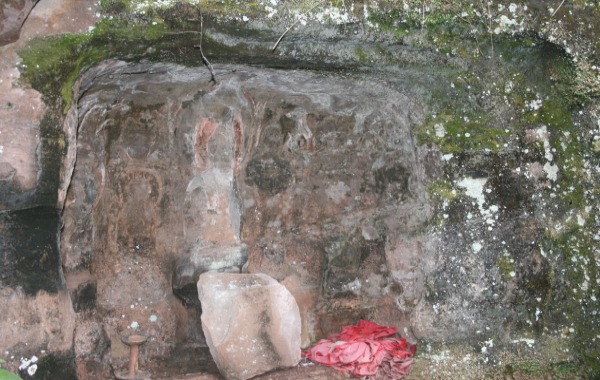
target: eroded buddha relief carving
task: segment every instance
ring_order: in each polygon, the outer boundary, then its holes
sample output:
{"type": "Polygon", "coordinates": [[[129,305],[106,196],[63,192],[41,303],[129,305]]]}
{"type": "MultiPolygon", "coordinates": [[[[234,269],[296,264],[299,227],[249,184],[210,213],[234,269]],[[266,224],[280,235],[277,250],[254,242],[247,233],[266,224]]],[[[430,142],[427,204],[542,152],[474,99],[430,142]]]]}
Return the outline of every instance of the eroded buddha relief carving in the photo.
{"type": "Polygon", "coordinates": [[[157,205],[162,196],[162,183],[159,173],[149,169],[139,168],[130,168],[120,176],[117,188],[119,193],[120,210],[117,225],[117,246],[122,250],[144,254],[149,254],[154,252],[156,246],[155,237],[155,229],[158,222],[158,216],[156,212],[157,205]]]}

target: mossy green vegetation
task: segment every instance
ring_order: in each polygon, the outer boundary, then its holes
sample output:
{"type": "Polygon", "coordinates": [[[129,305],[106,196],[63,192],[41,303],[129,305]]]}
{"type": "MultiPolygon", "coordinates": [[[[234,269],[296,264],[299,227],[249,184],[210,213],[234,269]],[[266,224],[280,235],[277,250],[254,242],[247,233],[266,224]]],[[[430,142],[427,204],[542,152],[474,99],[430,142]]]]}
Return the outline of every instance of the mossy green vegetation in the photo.
{"type": "Polygon", "coordinates": [[[465,112],[455,109],[453,113],[444,113],[433,118],[426,124],[415,129],[415,136],[420,144],[427,142],[435,142],[444,154],[457,153],[467,150],[474,150],[487,149],[491,151],[496,152],[504,148],[504,141],[511,135],[509,131],[497,129],[489,124],[491,117],[481,112],[465,112]]]}
{"type": "Polygon", "coordinates": [[[196,8],[200,5],[207,10],[210,15],[214,17],[228,17],[230,18],[244,15],[248,17],[258,17],[263,16],[267,13],[264,8],[260,6],[260,2],[252,1],[218,0],[179,0],[175,1],[169,0],[164,1],[158,0],[101,0],[101,6],[103,11],[111,14],[133,13],[141,15],[155,15],[160,13],[160,11],[167,11],[175,7],[185,7],[196,8]]]}
{"type": "Polygon", "coordinates": [[[429,222],[429,226],[435,228],[445,226],[447,216],[444,216],[444,209],[449,206],[449,204],[457,199],[462,195],[461,191],[455,189],[452,184],[448,179],[442,179],[437,181],[429,183],[427,186],[427,191],[429,198],[435,205],[434,216],[429,222]]]}
{"type": "Polygon", "coordinates": [[[430,198],[439,197],[440,200],[444,200],[449,201],[459,196],[460,192],[455,189],[450,182],[446,179],[442,179],[428,184],[427,191],[430,197],[430,198]]]}
{"type": "Polygon", "coordinates": [[[573,102],[577,104],[583,100],[566,87],[554,87],[562,97],[557,98],[562,106],[554,108],[551,116],[549,111],[542,116],[552,134],[551,143],[557,165],[561,168],[559,181],[548,191],[548,201],[558,209],[555,216],[558,220],[557,226],[544,235],[544,248],[554,260],[562,263],[563,270],[556,275],[564,282],[564,289],[555,281],[554,285],[567,306],[565,310],[554,312],[554,318],[562,323],[576,352],[595,370],[600,370],[600,351],[592,349],[600,338],[600,329],[598,325],[598,316],[600,293],[598,266],[599,238],[597,232],[597,202],[600,192],[598,185],[598,173],[591,168],[597,161],[594,148],[593,137],[595,133],[582,125],[581,121],[572,122],[570,112],[556,113],[556,109],[563,110],[567,107],[574,107],[573,102]]]}
{"type": "MultiPolygon", "coordinates": [[[[15,375],[12,373],[4,369],[0,368],[0,380],[22,380],[19,376],[15,375]]],[[[0,364],[2,364],[6,362],[2,359],[0,359],[0,364]]]]}
{"type": "Polygon", "coordinates": [[[505,251],[499,258],[497,264],[503,279],[507,281],[515,276],[514,260],[509,253],[505,251]]]}
{"type": "MultiPolygon", "coordinates": [[[[193,65],[202,65],[201,59],[193,47],[199,37],[195,34],[179,33],[175,32],[162,22],[147,22],[103,19],[91,32],[74,35],[69,34],[31,40],[27,46],[19,51],[23,61],[23,71],[22,78],[43,94],[48,105],[62,103],[62,110],[65,114],[71,105],[72,95],[72,87],[79,76],[88,69],[109,58],[117,58],[135,61],[142,59],[172,61],[193,65]],[[175,48],[181,52],[183,48],[187,54],[169,54],[170,50],[175,48]]],[[[183,32],[193,29],[197,25],[187,24],[183,32]]]]}
{"type": "MultiPolygon", "coordinates": [[[[444,154],[452,153],[454,158],[447,172],[456,173],[469,168],[463,157],[468,157],[479,151],[487,151],[491,157],[512,156],[511,168],[520,167],[518,173],[526,176],[535,189],[529,196],[535,203],[536,211],[556,230],[548,230],[540,243],[543,257],[551,263],[550,268],[527,280],[517,280],[525,293],[513,301],[523,323],[517,324],[516,329],[537,339],[548,339],[553,336],[566,340],[562,351],[566,356],[562,363],[525,360],[506,361],[519,373],[534,377],[549,372],[556,378],[575,378],[581,374],[592,375],[600,368],[600,350],[595,349],[600,339],[598,298],[600,299],[598,268],[597,200],[600,195],[597,170],[598,156],[595,142],[596,130],[583,116],[586,108],[593,110],[598,101],[575,84],[577,76],[573,62],[560,50],[531,38],[515,40],[497,38],[495,47],[496,61],[506,62],[499,76],[481,69],[489,59],[473,58],[475,70],[447,75],[448,86],[427,102],[432,114],[423,125],[416,127],[414,132],[418,143],[435,142],[444,154]],[[524,169],[533,164],[556,170],[556,178],[548,172],[540,174],[548,181],[539,187],[524,169]],[[504,106],[510,116],[501,124],[494,112],[504,106]]],[[[434,182],[428,189],[430,198],[436,202],[435,225],[443,224],[441,217],[453,202],[446,197],[453,191],[452,181],[445,180],[446,187],[434,182]]],[[[505,252],[498,255],[496,265],[503,280],[508,282],[518,277],[519,270],[511,253],[505,252]]],[[[446,34],[428,39],[441,51],[446,46],[454,46],[443,52],[468,58],[468,54],[461,53],[460,38],[453,41],[453,34],[446,34]]],[[[504,165],[501,160],[477,164],[495,174],[494,165],[504,165]]],[[[480,39],[479,45],[484,52],[490,50],[480,39]]]]}
{"type": "Polygon", "coordinates": [[[355,51],[356,57],[359,62],[367,62],[367,56],[361,47],[357,46],[355,49],[355,51]]]}
{"type": "Polygon", "coordinates": [[[593,347],[598,347],[597,339],[600,334],[597,311],[600,294],[597,260],[595,252],[597,245],[586,229],[586,225],[582,226],[575,221],[568,221],[560,232],[548,233],[544,236],[543,246],[546,252],[553,258],[562,262],[564,268],[559,275],[564,284],[554,282],[557,298],[562,298],[566,307],[550,309],[550,320],[554,321],[557,326],[563,326],[560,332],[568,341],[575,354],[586,359],[587,364],[596,370],[600,370],[600,352],[593,347]]]}

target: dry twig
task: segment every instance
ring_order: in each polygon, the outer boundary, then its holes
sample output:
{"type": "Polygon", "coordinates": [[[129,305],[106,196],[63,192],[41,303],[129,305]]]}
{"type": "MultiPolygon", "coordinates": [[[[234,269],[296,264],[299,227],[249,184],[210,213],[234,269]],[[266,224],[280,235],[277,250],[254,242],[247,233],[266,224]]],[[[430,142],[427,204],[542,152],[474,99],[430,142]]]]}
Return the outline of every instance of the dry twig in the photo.
{"type": "Polygon", "coordinates": [[[272,49],[273,53],[277,47],[279,43],[288,31],[296,25],[302,18],[302,16],[304,16],[311,12],[312,10],[321,4],[324,0],[320,1],[306,12],[300,16],[298,18],[291,26],[287,28],[283,34],[282,34],[274,45],[272,49]]]}
{"type": "Polygon", "coordinates": [[[200,18],[201,24],[200,37],[200,41],[199,45],[195,45],[194,47],[198,47],[200,51],[201,56],[203,60],[208,67],[211,74],[211,80],[216,84],[218,83],[217,82],[212,65],[211,64],[205,56],[202,49],[203,33],[203,18],[202,11],[200,7],[200,2],[199,4],[200,18]]]}
{"type": "MultiPolygon", "coordinates": [[[[211,64],[205,56],[202,49],[203,33],[203,17],[201,7],[199,2],[198,7],[200,15],[200,42],[198,45],[194,45],[195,48],[199,48],[202,59],[209,69],[211,76],[211,81],[212,81],[216,84],[218,83],[217,82],[212,65],[211,64]]],[[[194,32],[197,33],[199,32],[194,32]]]]}
{"type": "Polygon", "coordinates": [[[487,0],[488,11],[489,19],[489,28],[491,44],[492,52],[492,56],[491,54],[492,60],[494,57],[494,48],[493,39],[492,20],[492,16],[491,11],[490,4],[489,0],[487,0]]]}
{"type": "MultiPolygon", "coordinates": [[[[180,31],[178,32],[166,32],[165,34],[171,35],[186,34],[200,34],[201,39],[199,45],[194,45],[195,48],[199,48],[203,61],[207,66],[208,67],[211,74],[211,81],[213,81],[217,85],[216,76],[212,67],[212,66],[205,56],[204,56],[201,45],[202,41],[202,35],[203,35],[202,31],[180,31]]],[[[202,20],[201,22],[201,29],[202,27],[202,20]]]]}
{"type": "Polygon", "coordinates": [[[492,11],[490,8],[490,0],[487,0],[488,6],[488,15],[490,19],[490,27],[489,25],[490,33],[490,41],[492,44],[492,60],[494,57],[494,32],[492,29],[492,11]]]}
{"type": "Polygon", "coordinates": [[[422,7],[422,20],[421,31],[423,31],[425,23],[425,1],[423,0],[422,7]]]}
{"type": "Polygon", "coordinates": [[[559,6],[553,13],[551,16],[551,17],[555,17],[554,16],[558,11],[564,3],[565,1],[566,0],[562,0],[561,4],[559,6]]]}

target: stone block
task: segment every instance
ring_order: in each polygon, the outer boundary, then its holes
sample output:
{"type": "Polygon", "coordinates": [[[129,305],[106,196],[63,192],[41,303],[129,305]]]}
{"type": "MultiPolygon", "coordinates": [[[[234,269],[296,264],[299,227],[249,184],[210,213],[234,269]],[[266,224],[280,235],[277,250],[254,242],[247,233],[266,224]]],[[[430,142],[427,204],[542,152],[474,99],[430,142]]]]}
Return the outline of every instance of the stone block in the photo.
{"type": "Polygon", "coordinates": [[[212,355],[222,375],[229,380],[245,380],[275,369],[295,366],[301,359],[301,320],[298,306],[293,296],[285,287],[266,274],[236,274],[208,272],[201,275],[198,282],[198,291],[203,311],[201,319],[204,333],[212,355]]]}

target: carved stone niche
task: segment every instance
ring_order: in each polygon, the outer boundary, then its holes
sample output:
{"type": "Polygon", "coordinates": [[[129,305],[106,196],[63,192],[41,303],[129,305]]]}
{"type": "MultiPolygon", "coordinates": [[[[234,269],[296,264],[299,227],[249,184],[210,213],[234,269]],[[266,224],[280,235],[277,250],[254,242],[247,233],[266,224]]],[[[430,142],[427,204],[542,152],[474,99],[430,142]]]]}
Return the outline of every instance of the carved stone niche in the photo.
{"type": "Polygon", "coordinates": [[[399,295],[386,291],[394,288],[386,279],[414,278],[415,289],[410,288],[411,305],[420,302],[426,266],[410,264],[414,257],[424,263],[430,249],[403,249],[401,237],[414,234],[431,215],[425,193],[426,180],[411,130],[413,124],[423,122],[420,103],[380,82],[325,78],[306,72],[285,72],[248,68],[242,75],[225,70],[218,86],[210,84],[204,70],[168,65],[137,65],[134,71],[128,64],[113,61],[90,71],[79,83],[85,83],[84,95],[77,101],[77,155],[62,217],[65,222],[61,237],[62,259],[67,276],[87,271],[97,280],[96,309],[103,312],[85,316],[102,325],[110,345],[108,354],[116,368],[124,366],[128,352],[120,337],[135,334],[147,336],[148,342],[139,349],[143,367],[159,371],[161,363],[183,347],[204,345],[195,281],[205,271],[265,273],[286,285],[299,304],[302,321],[302,341],[304,345],[362,317],[403,328],[410,327],[410,310],[399,310],[395,305],[399,295]],[[409,264],[396,257],[388,270],[387,259],[397,253],[407,252],[409,264]]]}

